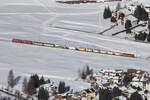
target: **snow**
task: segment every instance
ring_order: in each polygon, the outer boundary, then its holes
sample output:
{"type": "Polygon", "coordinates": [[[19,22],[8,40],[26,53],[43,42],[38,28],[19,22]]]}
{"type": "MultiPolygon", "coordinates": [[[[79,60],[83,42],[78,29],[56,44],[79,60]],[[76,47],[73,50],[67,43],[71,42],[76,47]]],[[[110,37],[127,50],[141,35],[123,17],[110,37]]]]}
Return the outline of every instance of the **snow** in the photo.
{"type": "MultiPolygon", "coordinates": [[[[150,44],[139,43],[131,41],[125,40],[119,37],[113,37],[110,35],[116,31],[124,29],[123,27],[116,27],[107,33],[103,35],[96,34],[108,28],[113,24],[108,20],[104,20],[102,17],[104,7],[108,5],[112,8],[114,8],[118,2],[112,2],[93,4],[95,3],[90,4],[68,5],[55,3],[55,1],[53,0],[1,0],[0,9],[0,34],[1,40],[9,40],[13,38],[54,43],[58,44],[65,45],[72,47],[83,47],[114,51],[121,52],[132,53],[136,55],[136,58],[131,58],[115,56],[89,53],[84,52],[72,51],[54,48],[41,47],[21,44],[17,44],[4,41],[0,41],[0,85],[7,85],[7,77],[9,69],[13,69],[16,77],[18,76],[22,76],[21,79],[25,76],[29,77],[31,74],[36,73],[44,76],[48,78],[53,79],[57,83],[61,80],[65,80],[67,83],[69,85],[76,90],[86,88],[90,86],[88,83],[77,81],[76,80],[78,76],[78,70],[82,68],[85,64],[89,64],[94,70],[98,70],[102,68],[118,68],[125,69],[130,68],[143,69],[150,72],[149,66],[150,54],[149,52],[150,48],[150,44]]],[[[22,86],[18,86],[15,88],[19,88],[22,86]]]]}

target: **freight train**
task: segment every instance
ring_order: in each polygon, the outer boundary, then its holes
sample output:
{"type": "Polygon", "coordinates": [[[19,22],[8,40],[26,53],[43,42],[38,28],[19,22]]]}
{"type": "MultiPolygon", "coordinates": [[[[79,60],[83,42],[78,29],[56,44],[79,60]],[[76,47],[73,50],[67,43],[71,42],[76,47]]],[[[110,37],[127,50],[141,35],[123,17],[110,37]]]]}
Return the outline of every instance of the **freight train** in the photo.
{"type": "Polygon", "coordinates": [[[76,48],[76,47],[63,46],[56,44],[47,43],[41,42],[32,41],[17,39],[12,39],[12,42],[19,43],[28,44],[41,46],[50,47],[58,48],[67,49],[80,51],[89,52],[97,53],[110,55],[121,56],[134,58],[136,56],[133,54],[124,53],[109,51],[101,50],[88,48],[84,48],[80,47],[76,48]]]}

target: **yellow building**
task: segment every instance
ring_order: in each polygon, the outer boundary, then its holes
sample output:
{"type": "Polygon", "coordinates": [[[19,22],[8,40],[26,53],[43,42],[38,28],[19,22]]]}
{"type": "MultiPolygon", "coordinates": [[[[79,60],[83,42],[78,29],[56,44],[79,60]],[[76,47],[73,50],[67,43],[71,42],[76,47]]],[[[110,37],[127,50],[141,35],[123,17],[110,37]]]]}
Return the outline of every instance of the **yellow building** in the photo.
{"type": "MultiPolygon", "coordinates": [[[[95,90],[93,89],[86,89],[81,92],[81,94],[88,99],[85,100],[89,99],[97,97],[96,96],[95,90]]],[[[84,99],[83,98],[83,100],[84,100],[84,99]]]]}

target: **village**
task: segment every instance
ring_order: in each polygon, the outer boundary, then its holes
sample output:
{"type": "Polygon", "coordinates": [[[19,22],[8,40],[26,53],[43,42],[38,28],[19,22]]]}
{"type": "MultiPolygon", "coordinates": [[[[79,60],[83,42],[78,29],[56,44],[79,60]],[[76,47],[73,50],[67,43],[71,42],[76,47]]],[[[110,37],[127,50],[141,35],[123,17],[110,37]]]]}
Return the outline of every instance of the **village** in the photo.
{"type": "MultiPolygon", "coordinates": [[[[82,72],[87,73],[84,78],[83,75],[82,77],[83,73],[78,81],[83,81],[88,83],[91,85],[90,88],[84,89],[79,91],[75,91],[74,92],[73,87],[67,86],[65,86],[65,82],[61,81],[60,80],[59,86],[55,84],[56,83],[51,80],[44,80],[44,79],[43,75],[40,80],[39,80],[41,84],[36,88],[35,87],[35,91],[31,94],[26,91],[22,90],[22,92],[13,88],[7,87],[1,87],[0,92],[8,94],[15,97],[17,100],[17,98],[20,100],[46,100],[101,100],[100,97],[103,97],[101,96],[106,95],[112,99],[109,100],[127,100],[132,97],[133,94],[135,93],[141,95],[142,100],[149,100],[150,96],[150,77],[149,73],[140,69],[139,70],[135,69],[129,69],[125,70],[121,69],[100,69],[99,71],[93,72],[91,71],[93,70],[88,67],[90,66],[87,66],[83,69],[87,69],[82,72]],[[105,90],[108,90],[109,92],[105,94],[103,94],[105,90]],[[44,98],[46,99],[41,99],[44,98]]],[[[38,75],[34,74],[36,75],[30,76],[33,77],[37,77],[38,75]]],[[[32,88],[30,85],[30,88],[31,90],[27,90],[31,92],[32,90],[32,88]]],[[[29,82],[30,84],[30,79],[29,82]]]]}

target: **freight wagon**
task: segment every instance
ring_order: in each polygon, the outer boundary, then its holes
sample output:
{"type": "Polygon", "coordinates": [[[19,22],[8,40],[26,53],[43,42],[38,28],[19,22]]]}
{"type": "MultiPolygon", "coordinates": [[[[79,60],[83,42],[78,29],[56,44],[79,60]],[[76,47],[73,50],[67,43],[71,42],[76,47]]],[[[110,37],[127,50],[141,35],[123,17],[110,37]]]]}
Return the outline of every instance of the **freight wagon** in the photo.
{"type": "Polygon", "coordinates": [[[107,51],[101,50],[100,49],[100,53],[103,54],[107,54],[107,51]]]}
{"type": "Polygon", "coordinates": [[[115,52],[113,53],[117,56],[121,56],[123,54],[119,52],[115,52]]]}
{"type": "Polygon", "coordinates": [[[76,48],[74,47],[68,47],[68,49],[72,50],[76,50],[76,48]]]}
{"type": "Polygon", "coordinates": [[[77,48],[77,50],[82,51],[86,51],[86,48],[77,48]]]}
{"type": "Polygon", "coordinates": [[[44,43],[40,42],[32,42],[33,45],[44,46],[44,43]]]}
{"type": "Polygon", "coordinates": [[[54,47],[54,44],[46,43],[44,43],[43,46],[50,47],[54,47]]]}
{"type": "Polygon", "coordinates": [[[96,49],[94,49],[93,52],[95,53],[99,53],[100,51],[96,49]]]}
{"type": "Polygon", "coordinates": [[[107,54],[112,55],[114,55],[114,52],[110,51],[108,51],[107,54]]]}
{"type": "Polygon", "coordinates": [[[128,57],[135,57],[134,54],[129,54],[123,53],[123,56],[128,57]]]}
{"type": "Polygon", "coordinates": [[[86,47],[86,52],[93,52],[93,49],[87,48],[86,47]]]}
{"type": "Polygon", "coordinates": [[[55,44],[54,47],[59,48],[63,48],[65,47],[57,44],[55,44]]]}

